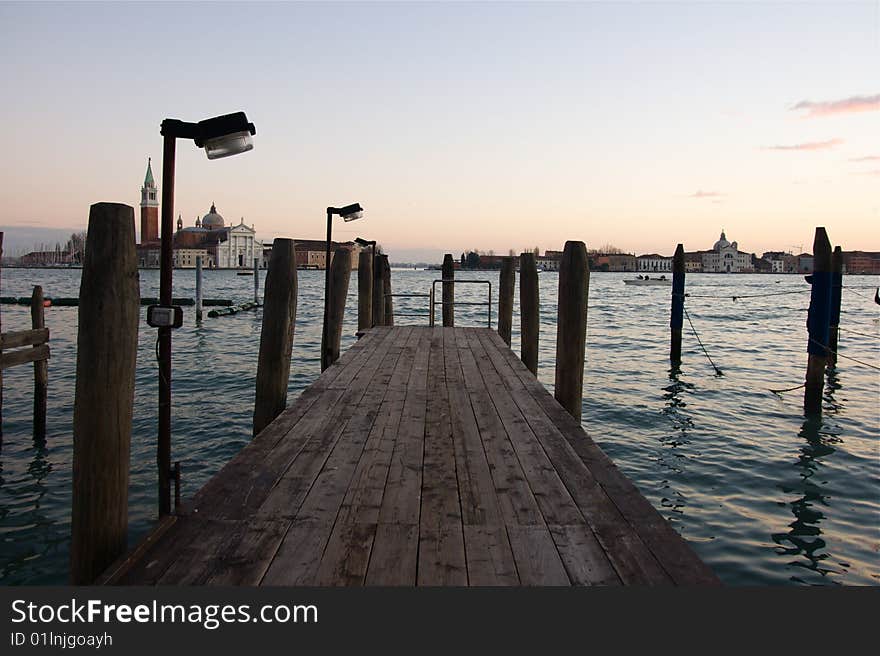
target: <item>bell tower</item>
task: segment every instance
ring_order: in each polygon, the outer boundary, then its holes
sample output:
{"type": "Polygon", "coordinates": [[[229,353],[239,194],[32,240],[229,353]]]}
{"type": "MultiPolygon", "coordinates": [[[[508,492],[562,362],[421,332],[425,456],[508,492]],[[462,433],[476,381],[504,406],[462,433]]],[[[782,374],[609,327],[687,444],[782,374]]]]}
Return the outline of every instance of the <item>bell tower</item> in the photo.
{"type": "Polygon", "coordinates": [[[159,241],[159,233],[158,228],[159,222],[158,211],[159,207],[158,192],[153,176],[151,168],[151,160],[148,158],[148,165],[145,177],[144,183],[141,189],[141,201],[140,205],[141,215],[141,226],[140,237],[141,243],[154,242],[159,241]]]}

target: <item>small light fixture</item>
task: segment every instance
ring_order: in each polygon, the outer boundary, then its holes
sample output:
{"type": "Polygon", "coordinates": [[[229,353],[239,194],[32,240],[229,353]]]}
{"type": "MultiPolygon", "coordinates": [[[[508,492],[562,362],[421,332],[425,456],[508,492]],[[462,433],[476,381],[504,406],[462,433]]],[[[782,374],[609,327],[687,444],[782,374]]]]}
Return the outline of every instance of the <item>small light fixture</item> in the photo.
{"type": "Polygon", "coordinates": [[[336,213],[342,216],[344,222],[349,222],[363,218],[363,210],[359,203],[356,203],[339,209],[336,213]]]}
{"type": "Polygon", "coordinates": [[[230,114],[206,119],[197,123],[186,122],[175,119],[165,119],[162,124],[161,134],[178,138],[192,139],[197,146],[204,148],[208,159],[217,159],[246,152],[253,149],[253,142],[252,135],[256,134],[254,123],[249,123],[244,112],[237,112],[230,114]]]}

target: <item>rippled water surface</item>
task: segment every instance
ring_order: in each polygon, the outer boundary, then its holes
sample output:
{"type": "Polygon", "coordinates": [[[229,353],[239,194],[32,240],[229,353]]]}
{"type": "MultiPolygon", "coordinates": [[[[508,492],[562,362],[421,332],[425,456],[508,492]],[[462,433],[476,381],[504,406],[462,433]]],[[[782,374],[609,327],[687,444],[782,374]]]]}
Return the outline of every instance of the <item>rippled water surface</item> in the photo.
{"type": "MultiPolygon", "coordinates": [[[[670,287],[626,287],[623,274],[592,273],[582,422],[589,433],[727,584],[880,584],[880,373],[864,364],[880,365],[880,307],[871,300],[878,277],[845,277],[839,352],[866,364],[843,358],[827,382],[823,419],[807,422],[802,415],[802,389],[776,395],[770,391],[802,384],[806,360],[805,318],[810,289],[801,276],[749,275],[688,275],[686,308],[709,354],[723,373],[717,376],[685,322],[682,370],[670,373],[668,358],[670,287]]],[[[47,308],[51,339],[47,440],[36,444],[31,435],[33,368],[23,365],[3,372],[3,443],[0,466],[0,580],[4,584],[53,584],[66,582],[69,552],[72,440],[77,308],[47,308]]],[[[185,308],[185,325],[174,333],[173,459],[183,463],[183,496],[191,495],[250,439],[261,311],[195,322],[192,308],[185,308]]],[[[154,352],[156,333],[143,322],[140,331],[131,463],[130,542],[140,538],[155,519],[155,467],[157,371],[154,352]]],[[[300,271],[297,321],[289,393],[291,400],[318,376],[324,272],[300,271]]],[[[42,284],[47,296],[77,296],[79,271],[4,269],[2,295],[29,296],[34,284],[42,284]]],[[[552,391],[555,356],[557,275],[541,273],[540,380],[552,391]]],[[[205,271],[206,298],[252,299],[253,279],[227,271],[205,271]]],[[[427,292],[438,272],[394,270],[394,292],[427,292]]],[[[30,328],[28,307],[2,306],[4,331],[30,328]]],[[[356,277],[352,277],[342,349],[353,343],[356,326],[356,277]]],[[[470,306],[457,309],[457,325],[486,325],[485,307],[470,306]]],[[[194,271],[175,271],[175,296],[194,296],[194,271]]],[[[141,271],[142,296],[158,296],[158,271],[141,271]]],[[[485,298],[483,287],[460,285],[456,291],[459,301],[485,298]]],[[[395,299],[396,310],[426,311],[421,299],[395,299]]],[[[491,281],[497,294],[497,272],[458,275],[491,281]]],[[[400,317],[396,323],[426,323],[426,317],[400,317]]],[[[519,353],[518,317],[514,318],[513,349],[519,353]]]]}

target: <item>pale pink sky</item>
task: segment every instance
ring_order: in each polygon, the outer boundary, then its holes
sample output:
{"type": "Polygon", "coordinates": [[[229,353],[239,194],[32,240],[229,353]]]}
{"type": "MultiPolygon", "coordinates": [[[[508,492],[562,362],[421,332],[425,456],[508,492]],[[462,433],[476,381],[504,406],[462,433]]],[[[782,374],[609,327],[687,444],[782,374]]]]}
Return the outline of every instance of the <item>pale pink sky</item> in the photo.
{"type": "Polygon", "coordinates": [[[9,96],[1,108],[8,154],[0,162],[3,229],[84,226],[90,203],[107,200],[136,206],[148,156],[161,178],[160,120],[167,117],[195,120],[242,109],[257,126],[254,152],[210,163],[192,143],[178,143],[176,211],[188,226],[214,202],[228,221],[254,223],[260,237],[322,238],[325,206],[360,201],[367,214],[358,224],[337,224],[334,236],[376,238],[398,260],[413,254],[560,247],[566,239],[582,239],[591,247],[611,243],[630,251],[671,253],[679,240],[690,250],[709,248],[722,228],[748,252],[809,247],[815,225],[825,225],[835,245],[880,251],[880,110],[878,2],[845,4],[547,4],[175,4],[174,25],[164,25],[162,4],[1,4],[0,9],[0,72],[9,96]],[[208,12],[212,29],[193,29],[208,12]]]}

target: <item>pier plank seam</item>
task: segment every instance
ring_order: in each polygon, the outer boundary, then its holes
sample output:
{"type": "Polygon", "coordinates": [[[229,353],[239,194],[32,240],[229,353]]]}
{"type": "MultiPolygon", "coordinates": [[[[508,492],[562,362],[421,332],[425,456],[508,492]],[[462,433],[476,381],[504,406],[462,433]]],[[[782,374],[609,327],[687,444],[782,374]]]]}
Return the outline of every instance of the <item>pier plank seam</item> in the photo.
{"type": "Polygon", "coordinates": [[[634,583],[718,583],[715,577],[667,522],[586,435],[581,427],[531,374],[495,331],[483,328],[372,328],[198,493],[186,513],[165,524],[128,555],[129,568],[118,566],[102,583],[277,585],[614,585],[634,583]]]}

